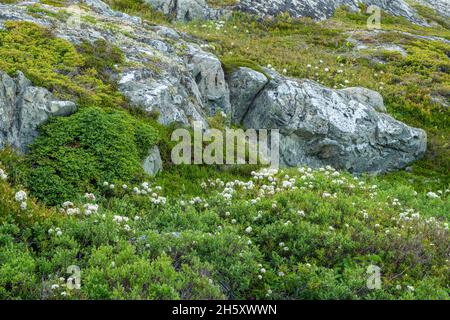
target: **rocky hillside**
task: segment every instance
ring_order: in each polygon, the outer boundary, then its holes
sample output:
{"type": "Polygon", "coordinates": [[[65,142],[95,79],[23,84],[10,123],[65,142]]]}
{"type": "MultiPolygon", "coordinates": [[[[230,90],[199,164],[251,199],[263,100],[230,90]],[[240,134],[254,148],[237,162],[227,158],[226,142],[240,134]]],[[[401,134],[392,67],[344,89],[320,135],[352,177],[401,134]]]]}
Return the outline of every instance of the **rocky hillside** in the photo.
{"type": "MultiPolygon", "coordinates": [[[[272,17],[278,14],[286,12],[293,17],[310,17],[316,19],[326,19],[332,16],[338,7],[345,6],[352,10],[356,11],[361,9],[361,5],[369,6],[374,5],[393,15],[404,17],[413,22],[421,24],[426,23],[423,19],[409,2],[404,0],[393,1],[377,0],[329,0],[309,1],[291,0],[273,1],[251,0],[240,0],[237,9],[255,14],[264,17],[272,17]]],[[[419,3],[434,8],[449,18],[450,13],[448,3],[444,0],[432,0],[430,1],[424,0],[419,3]]]]}
{"type": "MultiPolygon", "coordinates": [[[[221,112],[231,117],[234,124],[254,129],[279,129],[282,135],[280,146],[282,166],[308,165],[314,167],[329,165],[354,172],[383,172],[403,168],[415,160],[420,159],[426,150],[426,135],[424,131],[408,127],[386,114],[382,97],[375,92],[360,88],[349,88],[338,90],[324,87],[318,83],[289,78],[267,68],[260,71],[244,68],[238,68],[230,73],[227,79],[218,56],[204,50],[202,44],[194,43],[174,30],[166,27],[145,25],[140,18],[128,16],[113,10],[105,3],[95,0],[89,0],[82,12],[84,19],[79,28],[73,28],[74,12],[68,12],[73,15],[65,19],[57,18],[60,8],[43,5],[41,14],[31,14],[29,4],[1,5],[0,24],[10,20],[26,21],[51,28],[56,35],[73,43],[104,41],[119,48],[125,55],[126,63],[112,77],[117,78],[118,88],[132,105],[150,114],[157,113],[159,122],[166,125],[172,123],[190,124],[194,121],[200,121],[207,127],[207,117],[221,112]],[[95,23],[87,23],[86,16],[95,19],[95,23]],[[115,25],[117,31],[110,30],[110,25],[115,25]]],[[[12,115],[22,110],[20,89],[11,88],[5,82],[2,96],[6,97],[15,91],[18,96],[9,98],[16,103],[10,107],[4,102],[7,113],[12,115]]],[[[24,128],[15,128],[12,117],[6,127],[2,142],[3,146],[18,136],[27,134],[24,128]]],[[[23,117],[20,125],[35,128],[47,118],[38,119],[37,115],[28,119],[23,117]]],[[[20,150],[26,149],[22,142],[20,150]]],[[[22,141],[31,141],[29,137],[22,141]]]]}
{"type": "Polygon", "coordinates": [[[447,0],[421,0],[416,2],[401,0],[396,1],[374,0],[322,0],[312,1],[290,0],[246,0],[218,1],[196,0],[181,0],[177,1],[169,0],[146,0],[145,2],[149,4],[157,10],[167,15],[179,20],[187,21],[199,19],[218,19],[228,17],[232,11],[240,11],[252,14],[262,18],[272,18],[281,14],[286,13],[295,18],[304,17],[308,17],[320,20],[330,18],[339,7],[346,7],[353,11],[360,11],[363,6],[377,6],[384,11],[396,16],[400,16],[418,24],[426,24],[424,18],[418,13],[413,4],[419,4],[432,8],[447,18],[450,17],[450,10],[447,0]]]}
{"type": "Polygon", "coordinates": [[[450,160],[450,30],[446,0],[396,1],[374,1],[141,0],[0,0],[0,299],[448,299],[450,160]],[[279,171],[258,165],[176,165],[170,156],[175,143],[171,138],[176,129],[190,129],[197,122],[205,129],[277,129],[281,134],[279,171]],[[378,4],[383,10],[380,30],[369,30],[364,5],[378,4]],[[367,269],[379,266],[382,288],[373,290],[367,286],[367,269]],[[81,287],[71,290],[74,267],[81,269],[81,287]]]}

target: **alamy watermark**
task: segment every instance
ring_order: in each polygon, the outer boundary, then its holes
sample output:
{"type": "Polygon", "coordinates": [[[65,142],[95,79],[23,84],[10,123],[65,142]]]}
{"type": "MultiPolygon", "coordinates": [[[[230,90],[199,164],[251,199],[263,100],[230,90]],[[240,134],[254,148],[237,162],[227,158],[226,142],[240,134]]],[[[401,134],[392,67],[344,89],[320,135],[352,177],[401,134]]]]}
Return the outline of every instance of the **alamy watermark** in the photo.
{"type": "Polygon", "coordinates": [[[377,290],[381,289],[381,268],[375,265],[371,265],[367,268],[366,272],[369,276],[366,283],[368,289],[371,290],[377,290]]]}
{"type": "Polygon", "coordinates": [[[370,15],[367,21],[367,28],[370,30],[380,30],[381,28],[381,8],[375,5],[372,5],[367,8],[366,13],[370,15]]]}
{"type": "Polygon", "coordinates": [[[70,274],[69,278],[67,279],[66,286],[68,290],[77,290],[81,289],[81,270],[79,266],[75,265],[72,265],[67,268],[67,273],[70,274]]]}
{"type": "Polygon", "coordinates": [[[204,129],[202,122],[194,122],[192,138],[192,130],[182,128],[174,131],[171,137],[172,141],[178,142],[176,146],[172,149],[171,156],[173,164],[191,164],[226,165],[256,164],[267,165],[278,170],[279,164],[279,153],[280,137],[279,130],[275,129],[268,130],[264,129],[248,129],[244,131],[243,129],[232,129],[228,128],[224,131],[216,129],[204,129]]]}

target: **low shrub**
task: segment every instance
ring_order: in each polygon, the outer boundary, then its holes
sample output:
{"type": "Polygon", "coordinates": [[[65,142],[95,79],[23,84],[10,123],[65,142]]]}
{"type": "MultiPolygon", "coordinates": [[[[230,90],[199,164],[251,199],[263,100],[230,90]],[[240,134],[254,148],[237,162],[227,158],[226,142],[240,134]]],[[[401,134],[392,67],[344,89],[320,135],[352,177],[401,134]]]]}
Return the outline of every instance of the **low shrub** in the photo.
{"type": "Polygon", "coordinates": [[[147,123],[135,119],[124,111],[91,107],[81,110],[72,116],[55,118],[51,120],[41,128],[41,133],[32,146],[29,154],[26,159],[28,166],[25,184],[38,198],[49,204],[55,205],[67,200],[76,198],[80,194],[94,190],[105,181],[114,182],[125,181],[133,181],[143,177],[142,161],[148,153],[150,147],[158,142],[158,132],[147,123]]]}

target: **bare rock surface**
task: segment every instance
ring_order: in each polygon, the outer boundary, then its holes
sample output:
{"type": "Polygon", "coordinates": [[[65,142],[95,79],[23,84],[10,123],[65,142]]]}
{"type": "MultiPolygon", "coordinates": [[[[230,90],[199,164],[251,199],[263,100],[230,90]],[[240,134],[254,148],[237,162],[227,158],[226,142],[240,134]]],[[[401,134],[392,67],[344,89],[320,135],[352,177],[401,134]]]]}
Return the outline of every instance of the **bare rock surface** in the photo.
{"type": "Polygon", "coordinates": [[[38,135],[38,127],[52,117],[59,116],[66,116],[75,112],[77,108],[73,102],[67,101],[61,101],[57,99],[46,89],[32,86],[30,82],[20,71],[14,79],[5,73],[0,71],[0,148],[10,145],[15,149],[22,152],[26,152],[28,147],[38,135]]]}

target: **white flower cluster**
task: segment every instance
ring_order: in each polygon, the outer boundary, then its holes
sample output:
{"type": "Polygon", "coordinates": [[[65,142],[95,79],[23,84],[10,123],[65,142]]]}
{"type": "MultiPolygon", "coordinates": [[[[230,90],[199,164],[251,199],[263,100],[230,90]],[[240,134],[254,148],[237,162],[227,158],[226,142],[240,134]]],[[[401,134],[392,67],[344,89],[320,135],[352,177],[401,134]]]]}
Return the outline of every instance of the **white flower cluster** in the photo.
{"type": "Polygon", "coordinates": [[[332,194],[331,194],[327,192],[323,192],[322,197],[325,198],[337,198],[337,194],[336,193],[332,194]]]}
{"type": "Polygon", "coordinates": [[[66,214],[70,216],[77,215],[78,215],[82,212],[81,211],[79,208],[75,207],[73,203],[69,201],[67,201],[62,204],[62,209],[61,207],[60,212],[66,214]]]}
{"type": "Polygon", "coordinates": [[[118,223],[127,222],[129,221],[129,218],[125,216],[115,215],[113,217],[113,221],[118,223]]]}
{"type": "Polygon", "coordinates": [[[84,212],[86,216],[90,216],[90,215],[98,213],[99,206],[96,204],[91,204],[89,203],[84,205],[84,212]]]}
{"type": "Polygon", "coordinates": [[[189,201],[189,202],[191,205],[200,204],[203,202],[203,198],[202,200],[200,197],[196,197],[189,201]]]}
{"type": "Polygon", "coordinates": [[[27,201],[27,195],[25,191],[21,190],[15,193],[15,200],[18,202],[20,202],[20,206],[21,210],[26,210],[27,208],[27,204],[26,199],[27,201]]]}
{"type": "Polygon", "coordinates": [[[153,193],[150,198],[151,202],[156,205],[165,205],[167,201],[168,200],[164,197],[157,195],[159,194],[153,193]]]}
{"type": "Polygon", "coordinates": [[[439,199],[440,197],[439,195],[433,192],[428,192],[427,195],[428,198],[433,199],[439,199]]]}
{"type": "Polygon", "coordinates": [[[27,195],[25,191],[21,190],[17,192],[16,192],[15,196],[15,200],[18,202],[26,201],[27,199],[27,195]]]}
{"type": "Polygon", "coordinates": [[[48,230],[48,234],[50,235],[54,234],[58,237],[62,236],[63,233],[62,232],[60,228],[56,228],[54,229],[52,228],[48,230]]]}
{"type": "MultiPolygon", "coordinates": [[[[448,231],[448,223],[439,221],[435,217],[431,217],[425,218],[421,216],[419,212],[417,212],[413,209],[407,209],[400,213],[398,218],[392,216],[392,220],[396,222],[397,226],[392,228],[395,230],[407,229],[411,230],[414,228],[421,228],[419,227],[425,228],[428,230],[436,228],[438,230],[442,230],[448,231]]],[[[390,231],[386,229],[386,233],[390,233],[390,231]]],[[[399,232],[397,235],[401,236],[399,232]]]]}
{"type": "Polygon", "coordinates": [[[7,180],[8,177],[4,170],[0,168],[0,180],[7,180]]]}
{"type": "Polygon", "coordinates": [[[128,223],[129,222],[129,218],[125,216],[115,215],[113,217],[113,221],[117,223],[118,225],[122,225],[123,223],[123,227],[125,231],[131,231],[131,228],[128,223]]]}
{"type": "Polygon", "coordinates": [[[115,189],[115,185],[110,183],[106,181],[103,183],[103,185],[105,188],[109,188],[109,189],[113,190],[115,189]]]}
{"type": "Polygon", "coordinates": [[[86,193],[84,197],[87,199],[87,200],[92,202],[96,200],[96,198],[94,194],[90,193],[86,193]]]}
{"type": "Polygon", "coordinates": [[[261,180],[265,178],[269,178],[272,177],[278,173],[278,170],[276,169],[271,169],[265,168],[257,172],[254,171],[250,173],[255,178],[253,179],[261,180]]]}
{"type": "MultiPolygon", "coordinates": [[[[148,182],[144,182],[139,186],[141,187],[134,187],[133,189],[133,193],[137,195],[149,195],[150,197],[151,202],[156,205],[165,205],[167,201],[167,199],[157,194],[155,191],[161,191],[163,187],[159,186],[155,186],[154,188],[151,188],[149,183],[148,182]]],[[[123,185],[123,189],[126,190],[128,189],[128,185],[123,185]]]]}
{"type": "Polygon", "coordinates": [[[66,291],[67,289],[67,283],[71,283],[73,280],[72,276],[71,278],[70,276],[67,280],[63,277],[60,277],[60,278],[53,280],[57,283],[53,283],[50,287],[54,294],[58,293],[63,297],[68,296],[70,291],[66,291]]]}
{"type": "Polygon", "coordinates": [[[291,178],[288,176],[284,176],[285,180],[282,181],[282,188],[287,189],[295,190],[298,188],[295,185],[296,180],[295,178],[291,178]]]}

